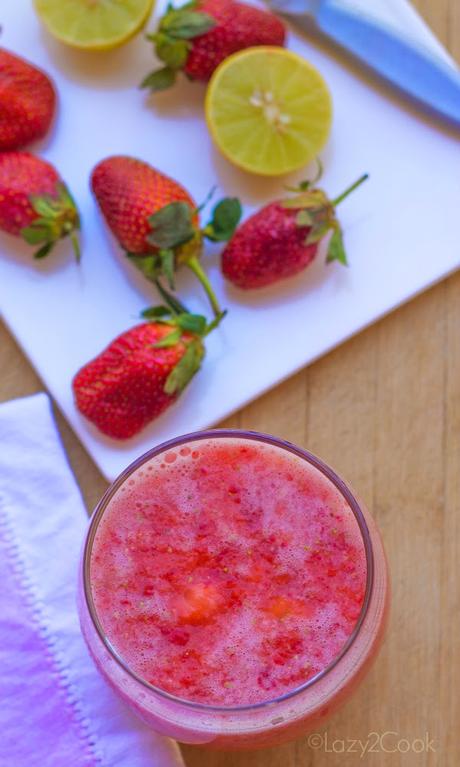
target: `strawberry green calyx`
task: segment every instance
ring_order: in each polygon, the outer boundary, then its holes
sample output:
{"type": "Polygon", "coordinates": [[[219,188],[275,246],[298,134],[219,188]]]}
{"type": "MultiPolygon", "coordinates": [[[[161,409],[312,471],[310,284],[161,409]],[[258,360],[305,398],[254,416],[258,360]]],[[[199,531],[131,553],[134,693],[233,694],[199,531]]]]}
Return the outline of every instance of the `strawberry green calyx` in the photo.
{"type": "Polygon", "coordinates": [[[185,65],[191,46],[192,39],[204,34],[214,27],[216,22],[210,15],[196,10],[197,2],[191,2],[178,9],[169,4],[166,12],[162,18],[156,32],[147,36],[155,45],[155,51],[158,58],[166,65],[150,74],[142,81],[140,87],[156,91],[165,90],[174,84],[177,73],[185,65]]]}
{"type": "Polygon", "coordinates": [[[206,225],[202,231],[203,236],[214,242],[225,242],[230,239],[237,227],[242,215],[242,210],[240,201],[236,198],[224,198],[213,208],[211,221],[206,225]]]}
{"type": "Polygon", "coordinates": [[[190,313],[182,303],[159,285],[160,291],[165,301],[165,305],[150,307],[144,310],[141,315],[144,319],[169,326],[171,331],[153,346],[156,348],[168,348],[182,342],[185,346],[184,354],[169,374],[164,384],[164,392],[169,395],[179,395],[185,388],[200,368],[205,352],[203,340],[219,323],[226,313],[222,313],[210,323],[203,315],[190,313]]]}
{"type": "Polygon", "coordinates": [[[280,206],[296,211],[296,223],[298,227],[308,229],[305,241],[305,245],[317,243],[328,233],[333,232],[329,241],[326,259],[328,263],[336,260],[343,265],[347,265],[347,259],[343,241],[342,229],[336,215],[335,207],[368,178],[368,174],[364,174],[341,194],[331,201],[323,190],[315,188],[310,188],[310,182],[306,181],[301,183],[296,189],[291,188],[291,191],[297,191],[296,196],[282,201],[280,206]]]}
{"type": "Polygon", "coordinates": [[[57,186],[56,195],[45,195],[37,196],[33,195],[28,199],[37,216],[29,225],[21,230],[20,235],[29,245],[40,245],[33,258],[40,259],[46,257],[52,249],[57,241],[68,236],[71,239],[77,263],[80,259],[80,248],[77,233],[80,228],[80,219],[77,207],[66,185],[61,182],[57,186]]]}
{"type": "Polygon", "coordinates": [[[234,198],[225,198],[214,207],[210,221],[203,229],[199,229],[195,222],[199,210],[193,210],[187,202],[177,201],[168,204],[148,218],[151,229],[146,238],[148,243],[156,249],[154,253],[138,254],[127,253],[132,263],[141,271],[146,278],[158,284],[159,278],[165,278],[170,288],[175,290],[174,277],[176,268],[181,265],[187,266],[195,275],[203,286],[216,318],[223,314],[211,284],[200,262],[203,238],[216,242],[222,242],[231,238],[241,217],[241,204],[234,198]]]}
{"type": "MultiPolygon", "coordinates": [[[[164,389],[165,393],[169,395],[180,394],[199,370],[205,354],[205,349],[202,339],[206,325],[206,318],[199,315],[185,314],[179,314],[172,319],[163,321],[171,327],[171,332],[155,345],[154,348],[168,348],[182,342],[185,346],[184,354],[169,374],[165,382],[164,389]]],[[[156,322],[162,321],[156,318],[156,322]]]]}

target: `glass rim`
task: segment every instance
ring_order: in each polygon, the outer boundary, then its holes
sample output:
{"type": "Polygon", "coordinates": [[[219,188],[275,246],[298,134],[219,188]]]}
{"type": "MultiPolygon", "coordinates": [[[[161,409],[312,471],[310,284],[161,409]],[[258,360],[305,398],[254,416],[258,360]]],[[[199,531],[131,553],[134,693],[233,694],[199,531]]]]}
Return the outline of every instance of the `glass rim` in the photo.
{"type": "Polygon", "coordinates": [[[237,429],[210,429],[181,435],[159,444],[137,458],[118,476],[105,492],[92,514],[83,549],[82,562],[83,588],[85,601],[92,624],[99,638],[113,659],[129,676],[143,687],[168,701],[199,711],[220,713],[253,711],[284,702],[299,695],[325,678],[342,660],[356,641],[368,611],[373,591],[374,577],[374,557],[371,536],[359,502],[343,480],[325,463],[309,451],[283,439],[261,432],[237,429]],[[356,520],[360,530],[366,557],[366,587],[362,606],[353,630],[339,652],[326,667],[302,684],[277,697],[251,704],[227,706],[201,703],[180,697],[153,685],[131,669],[107,636],[98,617],[92,594],[90,574],[92,547],[99,523],[111,500],[122,485],[131,475],[152,458],[168,450],[190,442],[215,438],[230,438],[264,442],[285,450],[308,462],[328,479],[344,497],[356,520]]]}

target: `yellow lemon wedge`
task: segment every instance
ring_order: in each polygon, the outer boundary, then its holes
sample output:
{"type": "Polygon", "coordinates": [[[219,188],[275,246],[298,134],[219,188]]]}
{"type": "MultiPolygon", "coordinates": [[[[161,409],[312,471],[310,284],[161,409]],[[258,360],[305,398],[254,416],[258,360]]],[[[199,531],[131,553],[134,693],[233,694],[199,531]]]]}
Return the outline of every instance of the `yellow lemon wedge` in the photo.
{"type": "Polygon", "coordinates": [[[60,41],[76,48],[91,50],[107,50],[122,45],[137,33],[145,25],[153,6],[153,0],[34,0],[35,9],[50,33],[60,41]]]}
{"type": "Polygon", "coordinates": [[[208,86],[205,103],[207,124],[214,141],[225,157],[240,168],[259,175],[276,176],[297,170],[308,164],[324,146],[329,136],[332,118],[332,103],[329,90],[321,74],[306,59],[281,47],[261,47],[247,48],[229,57],[215,70],[208,86]]]}

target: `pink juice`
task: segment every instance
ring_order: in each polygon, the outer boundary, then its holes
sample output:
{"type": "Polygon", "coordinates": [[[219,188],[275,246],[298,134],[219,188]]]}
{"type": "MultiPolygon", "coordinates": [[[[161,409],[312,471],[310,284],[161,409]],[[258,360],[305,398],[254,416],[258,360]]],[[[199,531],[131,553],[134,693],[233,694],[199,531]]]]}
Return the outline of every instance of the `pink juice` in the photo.
{"type": "Polygon", "coordinates": [[[351,494],[333,473],[303,451],[270,438],[226,432],[213,432],[181,439],[144,457],[114,486],[95,514],[85,552],[85,596],[81,601],[82,628],[99,669],[126,700],[153,728],[187,742],[207,743],[223,747],[254,747],[282,741],[320,723],[351,691],[376,652],[383,630],[386,611],[387,578],[384,556],[375,529],[371,530],[351,494]]]}
{"type": "Polygon", "coordinates": [[[352,633],[362,607],[366,583],[366,561],[362,537],[354,515],[335,487],[309,464],[270,445],[259,445],[237,440],[223,442],[207,440],[194,449],[185,446],[154,460],[126,485],[114,499],[95,537],[91,562],[93,599],[102,628],[131,669],[148,682],[176,696],[198,702],[225,706],[257,703],[285,694],[329,666],[352,633]]]}

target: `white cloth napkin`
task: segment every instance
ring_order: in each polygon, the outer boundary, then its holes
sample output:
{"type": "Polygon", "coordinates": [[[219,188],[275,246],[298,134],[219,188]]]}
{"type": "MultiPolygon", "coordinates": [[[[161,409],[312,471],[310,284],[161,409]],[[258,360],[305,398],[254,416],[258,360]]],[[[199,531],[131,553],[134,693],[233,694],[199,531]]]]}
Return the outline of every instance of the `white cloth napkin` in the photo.
{"type": "Polygon", "coordinates": [[[0,767],[183,767],[183,762],[177,744],[152,732],[132,715],[99,676],[88,654],[80,633],[75,601],[79,555],[87,523],[87,517],[79,491],[66,459],[52,415],[49,399],[44,393],[0,405],[0,682],[0,767]]]}

